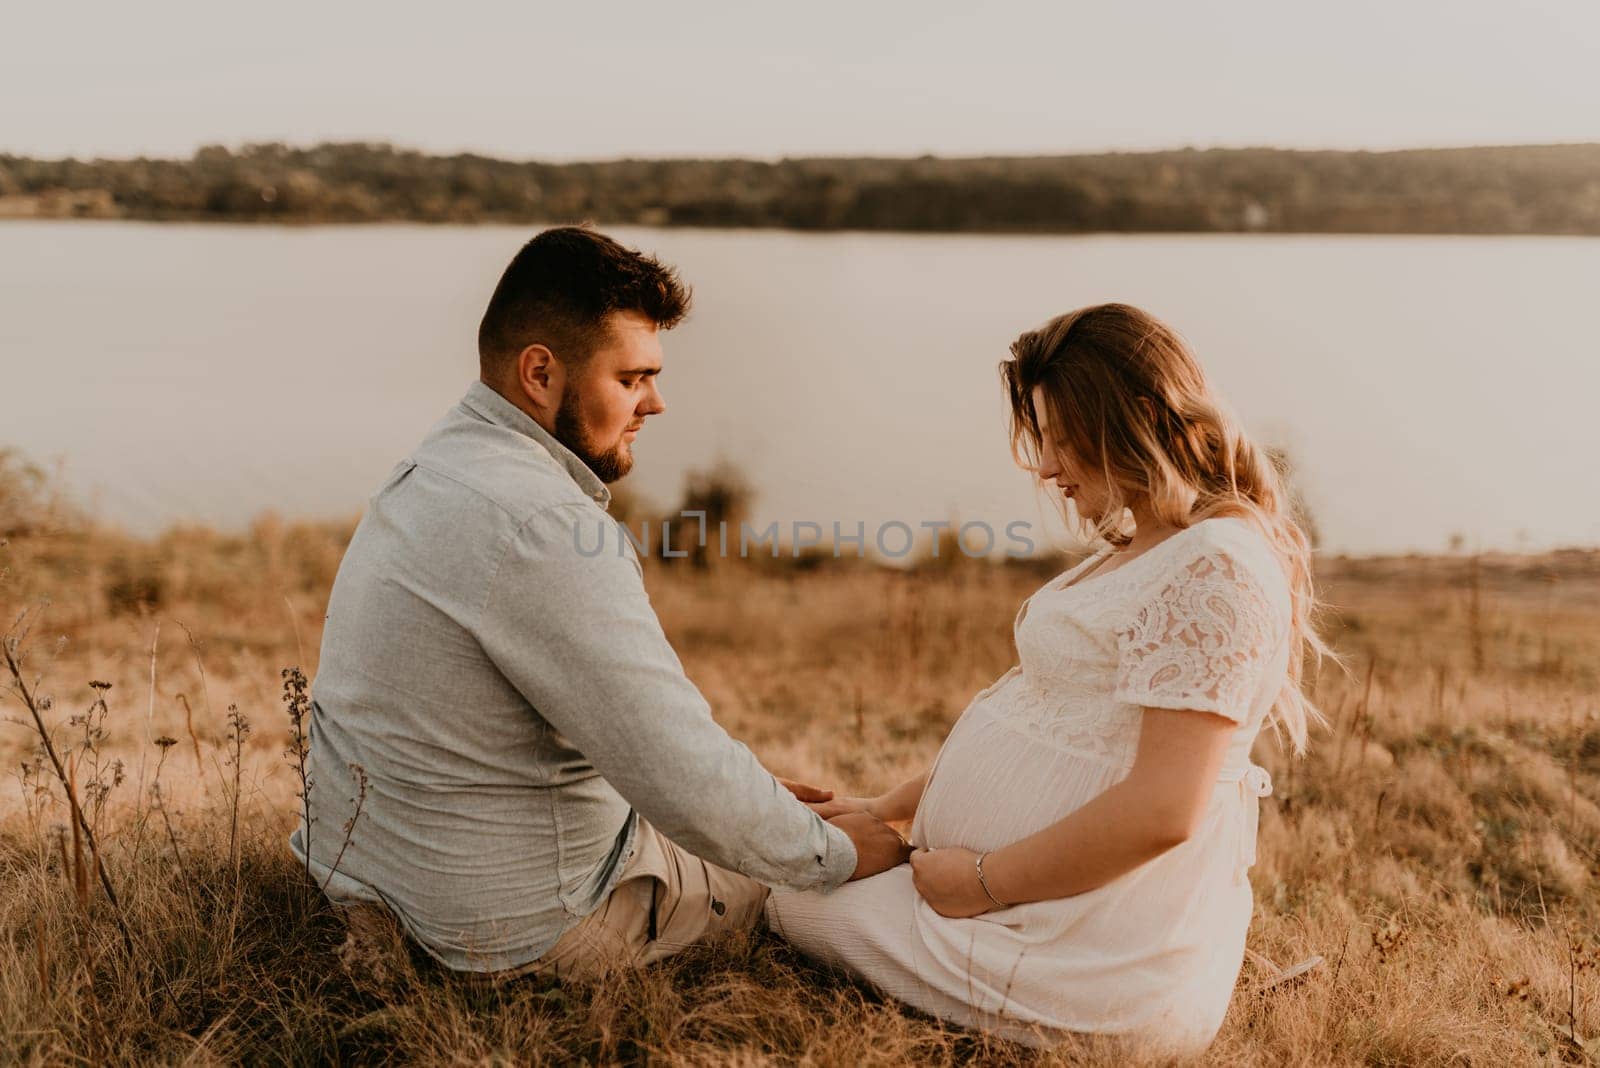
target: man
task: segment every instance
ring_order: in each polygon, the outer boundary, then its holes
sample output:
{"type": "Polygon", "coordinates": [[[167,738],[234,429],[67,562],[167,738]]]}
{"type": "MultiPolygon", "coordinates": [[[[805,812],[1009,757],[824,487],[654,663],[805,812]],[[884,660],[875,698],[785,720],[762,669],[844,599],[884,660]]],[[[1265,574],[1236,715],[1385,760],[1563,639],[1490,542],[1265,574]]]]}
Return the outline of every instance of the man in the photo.
{"type": "Polygon", "coordinates": [[[593,976],[615,963],[647,963],[712,934],[756,924],[769,887],[826,890],[899,864],[909,850],[891,828],[861,813],[825,821],[802,803],[831,795],[778,781],[718,726],[666,640],[646,596],[639,562],[626,538],[599,554],[592,547],[613,483],[632,468],[632,442],[648,417],[662,412],[660,333],[683,319],[690,297],[673,270],[586,228],[559,228],[536,235],[506,268],[479,327],[480,379],[375,492],[341,564],[330,599],[312,710],[310,824],[296,829],[290,846],[335,900],[383,902],[427,951],[451,969],[478,972],[528,970],[593,976]]]}

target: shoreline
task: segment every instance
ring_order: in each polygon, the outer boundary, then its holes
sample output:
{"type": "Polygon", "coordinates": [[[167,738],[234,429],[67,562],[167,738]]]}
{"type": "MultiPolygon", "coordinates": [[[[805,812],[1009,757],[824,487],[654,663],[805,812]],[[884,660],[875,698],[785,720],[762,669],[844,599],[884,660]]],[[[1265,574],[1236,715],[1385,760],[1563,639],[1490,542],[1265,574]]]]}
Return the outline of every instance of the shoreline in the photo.
{"type": "Polygon", "coordinates": [[[318,222],[397,220],[439,223],[583,221],[609,226],[765,227],[802,232],[1057,233],[1187,233],[1600,235],[1600,211],[1590,191],[1600,143],[1360,151],[1253,148],[966,157],[823,157],[516,161],[468,153],[436,155],[380,143],[208,145],[186,159],[39,159],[0,152],[0,216],[318,222]]]}
{"type": "Polygon", "coordinates": [[[1349,238],[1451,238],[1474,239],[1519,238],[1590,240],[1600,238],[1600,230],[1520,229],[1482,230],[1389,227],[1365,229],[1254,229],[1246,227],[1195,229],[1169,228],[1074,228],[978,226],[939,228],[879,226],[810,227],[736,222],[675,222],[667,220],[591,217],[557,218],[482,216],[467,218],[417,218],[400,215],[365,218],[335,218],[192,214],[84,213],[20,214],[0,195],[0,226],[46,223],[130,223],[157,226],[240,227],[250,229],[305,230],[362,229],[405,226],[420,229],[471,228],[545,228],[586,223],[618,230],[656,230],[674,232],[779,234],[825,238],[837,236],[1063,238],[1256,238],[1260,239],[1349,238]]]}

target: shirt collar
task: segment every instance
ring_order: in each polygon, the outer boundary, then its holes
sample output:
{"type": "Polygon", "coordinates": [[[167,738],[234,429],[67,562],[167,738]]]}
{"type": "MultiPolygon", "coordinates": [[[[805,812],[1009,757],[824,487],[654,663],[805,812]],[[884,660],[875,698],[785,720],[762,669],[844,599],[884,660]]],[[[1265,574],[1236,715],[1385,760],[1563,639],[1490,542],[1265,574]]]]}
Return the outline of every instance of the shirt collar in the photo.
{"type": "Polygon", "coordinates": [[[472,383],[462,401],[463,406],[492,423],[518,431],[542,446],[565,470],[583,492],[603,508],[608,506],[611,496],[610,490],[576,454],[562,444],[532,418],[487,384],[480,380],[472,383]]]}

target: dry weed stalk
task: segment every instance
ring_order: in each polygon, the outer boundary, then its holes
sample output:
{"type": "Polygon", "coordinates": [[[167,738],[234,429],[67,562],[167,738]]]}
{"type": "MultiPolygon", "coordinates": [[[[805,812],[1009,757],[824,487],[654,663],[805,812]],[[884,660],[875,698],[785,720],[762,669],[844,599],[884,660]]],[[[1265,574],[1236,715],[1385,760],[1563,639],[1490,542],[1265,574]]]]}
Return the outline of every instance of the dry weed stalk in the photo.
{"type": "Polygon", "coordinates": [[[57,751],[43,716],[45,699],[38,697],[29,685],[23,672],[20,654],[20,639],[8,635],[0,646],[13,689],[28,712],[45,754],[68,800],[75,843],[79,834],[89,853],[89,858],[111,909],[113,918],[130,958],[134,953],[134,944],[122,906],[103,863],[99,843],[77,798],[74,773],[68,771],[57,751]]]}
{"type": "Polygon", "coordinates": [[[154,743],[160,751],[150,790],[150,800],[151,808],[160,812],[173,853],[174,861],[185,884],[191,884],[186,868],[178,838],[172,823],[167,803],[161,789],[161,774],[168,751],[177,744],[177,739],[164,735],[157,738],[154,743]]]}
{"type": "Polygon", "coordinates": [[[290,722],[289,742],[284,751],[296,773],[299,783],[297,795],[300,802],[304,831],[305,871],[308,880],[313,878],[310,865],[312,856],[311,841],[313,819],[309,807],[309,798],[313,782],[308,766],[310,701],[308,693],[308,680],[298,666],[283,669],[281,673],[284,682],[282,695],[290,722]]]}
{"type": "Polygon", "coordinates": [[[1473,669],[1475,673],[1483,672],[1485,664],[1485,653],[1482,608],[1482,574],[1481,553],[1474,553],[1471,558],[1470,570],[1469,629],[1473,669]]]}
{"type": "Polygon", "coordinates": [[[97,834],[100,830],[106,801],[111,791],[124,781],[125,765],[119,757],[107,765],[102,765],[102,748],[106,738],[105,722],[110,712],[104,696],[113,686],[108,682],[93,680],[87,683],[96,696],[86,712],[69,717],[68,726],[81,729],[81,735],[69,766],[75,771],[78,767],[87,765],[88,777],[84,784],[82,794],[87,799],[91,825],[97,834]]]}
{"type": "Polygon", "coordinates": [[[228,854],[230,867],[237,881],[239,869],[238,826],[242,784],[243,752],[245,740],[251,732],[251,727],[247,718],[240,713],[237,704],[229,703],[227,716],[229,753],[227,763],[233,770],[230,798],[229,839],[228,854]]]}
{"type": "Polygon", "coordinates": [[[1574,938],[1570,924],[1567,924],[1565,934],[1568,962],[1568,994],[1567,1019],[1568,1037],[1572,1046],[1582,1051],[1600,1053],[1600,1035],[1586,1041],[1580,1034],[1578,1015],[1578,979],[1580,975],[1600,968],[1600,947],[1583,938],[1574,938]]]}
{"type": "MultiPolygon", "coordinates": [[[[178,624],[184,631],[188,643],[193,653],[195,665],[201,686],[201,694],[204,705],[204,710],[208,721],[212,721],[212,710],[209,698],[209,688],[201,648],[190,628],[180,620],[178,624]]],[[[196,775],[202,772],[202,762],[199,742],[193,728],[192,715],[188,700],[180,693],[179,698],[184,706],[187,726],[193,747],[196,775]]]]}
{"type": "Polygon", "coordinates": [[[45,757],[42,746],[35,743],[35,749],[31,756],[20,762],[17,773],[22,796],[24,815],[35,837],[39,835],[39,825],[50,792],[45,777],[45,757]]]}
{"type": "MultiPolygon", "coordinates": [[[[339,866],[352,838],[355,827],[362,813],[368,790],[368,778],[363,765],[351,762],[348,766],[356,779],[357,787],[357,796],[350,799],[354,807],[352,814],[343,825],[343,839],[327,876],[320,885],[320,890],[325,893],[339,866]]],[[[307,848],[309,860],[309,843],[307,848]]]]}
{"type": "MultiPolygon", "coordinates": [[[[143,732],[144,744],[139,751],[138,775],[135,790],[135,797],[141,803],[146,796],[145,777],[148,749],[154,742],[152,733],[156,702],[157,659],[160,625],[159,619],[155,625],[149,652],[149,677],[147,709],[143,732]]],[[[136,864],[143,841],[148,812],[141,810],[136,813],[133,855],[136,864]]]]}

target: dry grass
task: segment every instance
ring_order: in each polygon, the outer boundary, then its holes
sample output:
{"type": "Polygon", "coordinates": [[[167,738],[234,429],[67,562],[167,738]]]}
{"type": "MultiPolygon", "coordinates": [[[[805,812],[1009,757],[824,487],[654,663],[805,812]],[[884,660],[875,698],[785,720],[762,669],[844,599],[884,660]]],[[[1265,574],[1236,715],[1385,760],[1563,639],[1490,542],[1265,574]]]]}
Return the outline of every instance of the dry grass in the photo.
{"type": "MultiPolygon", "coordinates": [[[[1032,1061],[1031,1053],[920,1018],[806,964],[767,937],[712,947],[600,990],[565,990],[532,982],[482,990],[399,953],[341,963],[346,924],[307,884],[282,844],[296,812],[279,671],[295,664],[314,674],[323,603],[351,525],[292,525],[266,518],[241,537],[181,529],[145,542],[79,525],[14,530],[0,553],[0,609],[17,618],[25,684],[39,695],[120,907],[97,886],[92,855],[52,774],[37,763],[27,711],[13,685],[0,744],[16,777],[0,802],[0,1061],[24,1063],[610,1062],[875,1064],[1032,1061]],[[80,717],[104,694],[103,738],[80,717]]],[[[1256,750],[1278,784],[1263,810],[1251,950],[1284,964],[1321,953],[1326,963],[1298,980],[1261,991],[1266,972],[1248,960],[1227,1021],[1207,1059],[1226,1064],[1502,1064],[1582,1059],[1567,1036],[1600,1034],[1600,902],[1600,553],[1573,553],[1535,559],[1332,561],[1323,570],[1352,675],[1324,674],[1317,695],[1333,722],[1305,761],[1291,762],[1265,737],[1256,750]]],[[[669,633],[721,719],[779,772],[858,790],[880,789],[925,764],[969,696],[1013,663],[1009,626],[1037,571],[966,564],[905,574],[862,567],[668,569],[652,564],[651,592],[669,633]]],[[[1056,1059],[1120,1064],[1114,1053],[1084,1046],[1056,1059]]]]}

